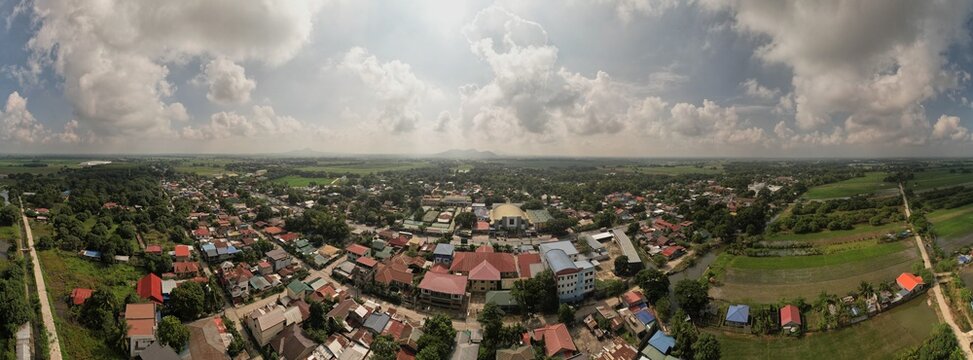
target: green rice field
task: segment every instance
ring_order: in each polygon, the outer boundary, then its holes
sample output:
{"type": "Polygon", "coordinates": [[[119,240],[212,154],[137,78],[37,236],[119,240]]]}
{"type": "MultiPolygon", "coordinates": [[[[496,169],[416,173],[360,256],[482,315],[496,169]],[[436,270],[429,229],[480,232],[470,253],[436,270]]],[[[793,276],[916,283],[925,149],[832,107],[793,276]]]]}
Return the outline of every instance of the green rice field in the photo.
{"type": "Polygon", "coordinates": [[[804,194],[805,198],[813,200],[819,200],[848,197],[861,194],[878,194],[893,193],[897,186],[895,183],[887,183],[882,180],[888,175],[883,172],[871,172],[862,177],[858,177],[834,183],[817,186],[810,189],[804,194]]]}

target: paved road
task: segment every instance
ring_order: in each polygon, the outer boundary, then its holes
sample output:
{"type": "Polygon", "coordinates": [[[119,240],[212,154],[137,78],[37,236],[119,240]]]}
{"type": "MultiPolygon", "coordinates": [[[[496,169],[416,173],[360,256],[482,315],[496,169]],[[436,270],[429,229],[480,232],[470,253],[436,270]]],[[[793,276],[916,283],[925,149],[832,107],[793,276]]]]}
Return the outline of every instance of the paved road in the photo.
{"type": "Polygon", "coordinates": [[[41,268],[40,262],[36,254],[32,233],[27,217],[22,211],[22,217],[24,230],[26,235],[29,249],[32,259],[35,281],[41,306],[41,312],[45,328],[48,333],[50,356],[50,360],[61,360],[62,356],[58,337],[46,287],[41,268]]]}
{"type": "MultiPolygon", "coordinates": [[[[956,323],[950,308],[945,299],[942,289],[937,280],[931,285],[931,289],[944,319],[953,331],[959,343],[960,348],[962,349],[967,359],[973,359],[973,351],[970,347],[971,340],[969,335],[963,332],[956,323]]],[[[920,250],[925,268],[935,273],[929,256],[926,250],[924,242],[918,232],[915,232],[915,241],[920,250]]],[[[911,216],[911,212],[907,198],[905,195],[903,186],[899,183],[899,188],[903,198],[907,218],[911,216]]]]}

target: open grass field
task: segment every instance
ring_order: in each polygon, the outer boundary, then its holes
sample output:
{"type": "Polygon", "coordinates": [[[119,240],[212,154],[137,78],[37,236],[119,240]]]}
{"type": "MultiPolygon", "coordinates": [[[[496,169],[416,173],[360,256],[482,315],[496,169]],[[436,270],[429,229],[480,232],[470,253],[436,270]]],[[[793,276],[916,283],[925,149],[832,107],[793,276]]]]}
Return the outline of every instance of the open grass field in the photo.
{"type": "Polygon", "coordinates": [[[63,168],[80,168],[80,164],[81,160],[77,159],[19,159],[5,158],[0,160],[0,174],[30,173],[31,174],[48,174],[55,173],[63,168]],[[31,164],[44,164],[48,166],[24,166],[31,164]]]}
{"type": "Polygon", "coordinates": [[[363,175],[382,172],[395,171],[402,171],[428,167],[433,165],[427,161],[404,160],[400,161],[372,160],[366,161],[348,161],[334,162],[322,161],[313,166],[298,167],[297,169],[302,171],[335,173],[340,174],[352,174],[363,175]]]}
{"type": "Polygon", "coordinates": [[[927,215],[927,218],[933,223],[933,227],[937,235],[937,244],[946,251],[953,251],[965,246],[973,245],[973,205],[967,205],[958,208],[938,210],[927,215]]]}
{"type": "Polygon", "coordinates": [[[312,182],[318,185],[326,185],[331,184],[334,180],[333,178],[311,177],[303,177],[295,175],[292,175],[272,180],[274,183],[283,184],[292,187],[304,187],[309,186],[312,182]]]}
{"type": "Polygon", "coordinates": [[[926,303],[926,295],[923,296],[858,324],[836,331],[809,334],[801,338],[769,337],[759,337],[737,334],[725,333],[713,330],[704,330],[715,334],[720,342],[723,358],[734,359],[885,359],[894,358],[905,349],[918,345],[928,336],[939,321],[936,314],[926,303]]]}
{"type": "Polygon", "coordinates": [[[907,183],[908,186],[916,191],[921,191],[973,183],[973,173],[967,173],[957,172],[951,173],[945,169],[936,169],[915,173],[915,178],[907,183]]]}
{"type": "Polygon", "coordinates": [[[833,231],[827,230],[815,233],[797,234],[786,232],[777,233],[764,238],[768,241],[807,241],[816,244],[822,244],[835,243],[868,239],[879,237],[891,232],[898,232],[907,228],[904,223],[893,223],[879,226],[875,226],[864,224],[856,225],[852,230],[841,230],[833,231]]]}
{"type": "Polygon", "coordinates": [[[117,264],[110,266],[82,259],[75,254],[58,250],[45,250],[38,253],[51,301],[56,313],[57,329],[63,352],[71,359],[94,359],[119,358],[111,349],[105,339],[97,337],[76,322],[68,304],[68,296],[73,288],[80,287],[96,289],[101,285],[108,286],[121,302],[129,294],[134,294],[136,281],[143,275],[140,270],[128,264],[117,264]]]}
{"type": "Polygon", "coordinates": [[[753,257],[725,255],[719,266],[725,268],[722,286],[711,288],[711,297],[731,301],[743,301],[765,303],[772,303],[784,298],[802,297],[809,299],[816,297],[821,291],[842,295],[857,288],[861,281],[874,283],[891,281],[902,272],[909,271],[913,263],[919,259],[917,250],[907,241],[854,247],[830,254],[809,256],[763,257],[753,257]]]}
{"type": "Polygon", "coordinates": [[[804,194],[804,198],[815,200],[819,200],[848,197],[860,194],[870,194],[877,193],[882,194],[895,192],[896,184],[882,181],[887,175],[883,172],[869,172],[863,177],[858,177],[834,183],[817,186],[810,189],[804,194]]]}

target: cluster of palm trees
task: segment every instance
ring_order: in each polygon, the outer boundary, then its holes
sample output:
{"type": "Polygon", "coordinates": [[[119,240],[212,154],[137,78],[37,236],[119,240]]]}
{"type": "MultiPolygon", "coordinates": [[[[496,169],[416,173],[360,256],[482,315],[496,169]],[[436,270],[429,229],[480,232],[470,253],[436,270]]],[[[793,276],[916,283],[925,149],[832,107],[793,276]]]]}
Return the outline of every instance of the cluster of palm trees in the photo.
{"type": "MultiPolygon", "coordinates": [[[[820,330],[835,329],[857,317],[865,315],[867,311],[867,305],[866,300],[875,296],[880,292],[892,292],[893,288],[889,282],[885,282],[879,283],[877,290],[874,285],[866,281],[862,281],[856,291],[849,292],[848,296],[854,297],[854,301],[850,304],[840,299],[838,295],[829,293],[822,291],[816,300],[813,305],[813,309],[819,313],[823,320],[820,326],[820,330]],[[858,313],[854,314],[850,311],[853,308],[857,309],[858,313]]],[[[879,302],[877,311],[881,311],[881,305],[879,302]]]]}

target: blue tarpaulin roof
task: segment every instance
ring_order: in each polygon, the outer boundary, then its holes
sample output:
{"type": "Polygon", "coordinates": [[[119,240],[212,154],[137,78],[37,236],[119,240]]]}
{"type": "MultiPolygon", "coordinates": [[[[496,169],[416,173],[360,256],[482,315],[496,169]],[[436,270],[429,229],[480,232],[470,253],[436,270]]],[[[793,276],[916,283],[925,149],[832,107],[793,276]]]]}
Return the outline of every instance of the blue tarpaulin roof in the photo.
{"type": "Polygon", "coordinates": [[[635,313],[635,315],[643,324],[647,324],[651,323],[655,321],[655,317],[650,313],[646,310],[644,309],[635,313]]]}
{"type": "Polygon", "coordinates": [[[99,258],[101,257],[101,253],[99,251],[89,250],[84,250],[82,253],[82,255],[86,257],[99,258]]]}
{"type": "Polygon", "coordinates": [[[675,344],[675,339],[669,336],[661,331],[657,331],[649,340],[649,344],[659,351],[663,354],[667,354],[670,350],[675,344]]]}
{"type": "Polygon", "coordinates": [[[745,305],[731,305],[727,311],[726,320],[727,321],[738,323],[747,323],[749,319],[749,306],[745,305]]]}

